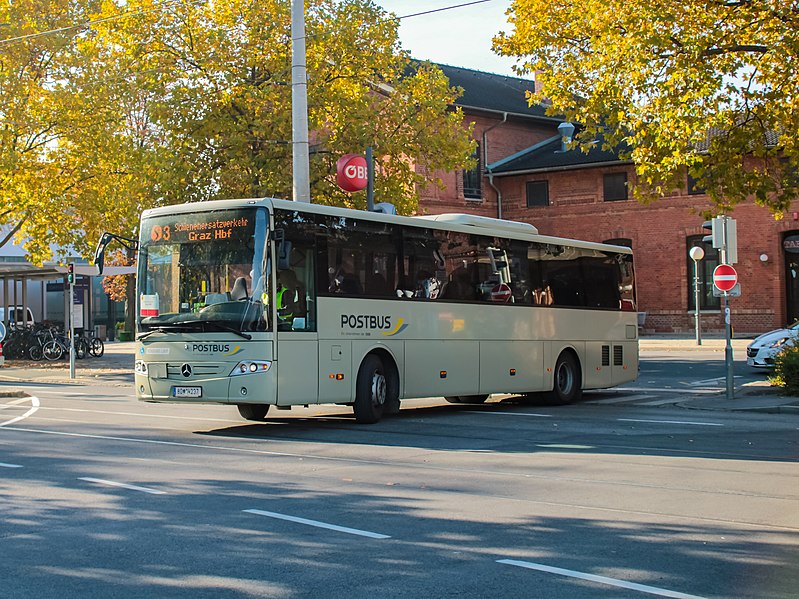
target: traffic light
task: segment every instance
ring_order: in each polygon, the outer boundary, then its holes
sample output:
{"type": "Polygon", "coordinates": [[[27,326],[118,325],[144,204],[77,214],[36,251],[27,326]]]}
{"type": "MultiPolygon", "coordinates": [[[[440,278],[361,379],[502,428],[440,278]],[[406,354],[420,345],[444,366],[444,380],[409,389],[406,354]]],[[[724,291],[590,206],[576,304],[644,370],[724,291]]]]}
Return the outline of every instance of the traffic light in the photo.
{"type": "Polygon", "coordinates": [[[67,267],[67,278],[68,282],[70,285],[74,284],[75,280],[74,275],[74,265],[73,263],[69,263],[67,267]]]}
{"type": "Polygon", "coordinates": [[[711,233],[703,237],[703,242],[711,244],[713,248],[721,249],[723,245],[723,217],[714,217],[712,220],[703,222],[703,228],[711,233]]]}
{"type": "Polygon", "coordinates": [[[710,243],[713,248],[719,249],[724,252],[723,256],[727,264],[733,264],[737,263],[737,221],[727,216],[717,216],[711,220],[703,222],[703,229],[710,231],[710,235],[703,236],[703,242],[710,243]]]}

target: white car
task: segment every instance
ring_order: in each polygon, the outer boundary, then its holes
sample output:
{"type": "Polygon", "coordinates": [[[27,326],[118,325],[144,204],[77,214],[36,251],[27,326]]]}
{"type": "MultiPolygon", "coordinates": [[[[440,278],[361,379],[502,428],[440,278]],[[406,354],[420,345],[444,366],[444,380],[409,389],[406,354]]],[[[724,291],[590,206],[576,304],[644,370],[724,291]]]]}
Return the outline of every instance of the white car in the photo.
{"type": "Polygon", "coordinates": [[[793,346],[799,339],[799,320],[788,328],[774,330],[763,334],[754,339],[747,347],[747,365],[756,368],[773,368],[776,355],[785,348],[793,346]]]}

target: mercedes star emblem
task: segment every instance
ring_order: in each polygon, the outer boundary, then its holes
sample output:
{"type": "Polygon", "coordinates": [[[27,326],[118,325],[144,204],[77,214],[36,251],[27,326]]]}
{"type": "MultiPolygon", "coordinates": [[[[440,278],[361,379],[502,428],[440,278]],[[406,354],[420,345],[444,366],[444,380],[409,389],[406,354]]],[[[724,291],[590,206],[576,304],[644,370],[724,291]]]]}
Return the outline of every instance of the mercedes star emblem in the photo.
{"type": "Polygon", "coordinates": [[[192,368],[190,364],[186,363],[187,364],[182,364],[181,369],[181,374],[185,377],[190,377],[192,373],[192,368]]]}

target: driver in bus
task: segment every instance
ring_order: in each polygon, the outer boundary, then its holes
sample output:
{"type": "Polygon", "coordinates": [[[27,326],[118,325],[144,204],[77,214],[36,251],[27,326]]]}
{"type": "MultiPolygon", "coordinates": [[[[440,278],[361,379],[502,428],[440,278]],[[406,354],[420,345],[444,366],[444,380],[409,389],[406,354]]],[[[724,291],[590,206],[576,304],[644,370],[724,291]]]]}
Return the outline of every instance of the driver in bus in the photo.
{"type": "Polygon", "coordinates": [[[296,275],[293,270],[278,270],[277,308],[279,324],[285,323],[291,325],[295,318],[304,318],[306,314],[305,305],[305,296],[304,291],[297,280],[296,275]]]}

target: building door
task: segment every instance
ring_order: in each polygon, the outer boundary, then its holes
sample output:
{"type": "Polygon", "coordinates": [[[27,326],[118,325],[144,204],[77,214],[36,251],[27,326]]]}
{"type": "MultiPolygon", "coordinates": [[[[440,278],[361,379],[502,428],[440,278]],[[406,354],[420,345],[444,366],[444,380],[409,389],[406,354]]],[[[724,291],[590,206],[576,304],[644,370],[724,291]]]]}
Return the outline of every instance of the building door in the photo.
{"type": "Polygon", "coordinates": [[[794,231],[787,234],[783,240],[783,245],[785,260],[786,309],[787,324],[793,323],[794,321],[799,320],[799,232],[794,231]]]}

